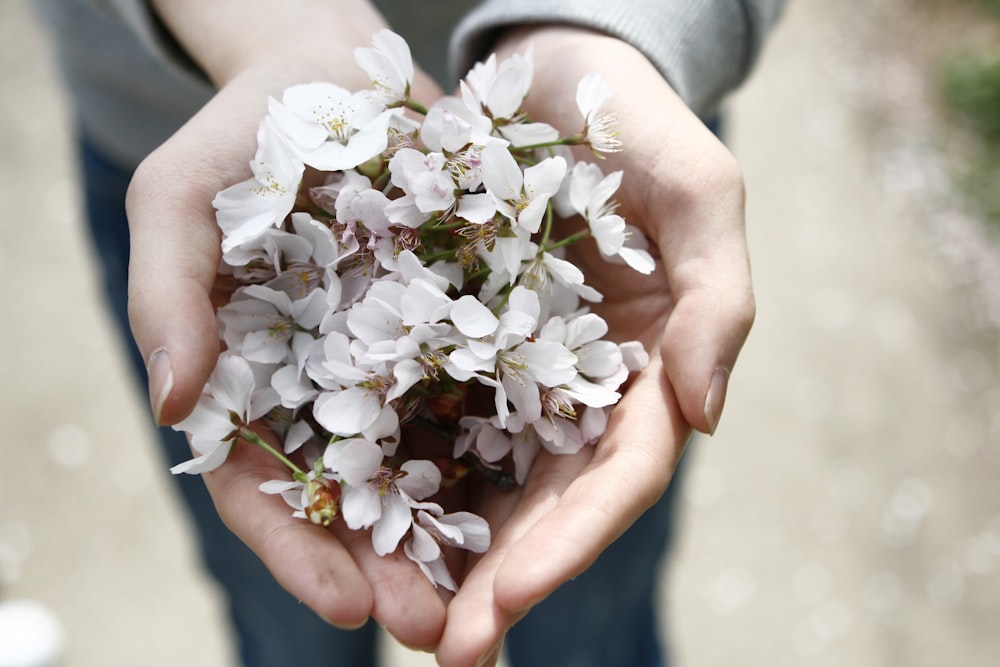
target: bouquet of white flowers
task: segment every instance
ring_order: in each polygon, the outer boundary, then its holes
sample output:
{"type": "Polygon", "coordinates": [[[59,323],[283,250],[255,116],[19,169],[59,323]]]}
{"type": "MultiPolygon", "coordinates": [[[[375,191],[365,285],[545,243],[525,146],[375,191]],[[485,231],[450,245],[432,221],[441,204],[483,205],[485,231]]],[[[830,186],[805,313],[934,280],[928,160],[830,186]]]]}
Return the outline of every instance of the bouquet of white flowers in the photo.
{"type": "Polygon", "coordinates": [[[214,201],[222,234],[222,272],[238,286],[217,313],[224,350],[194,412],[174,428],[188,432],[197,456],[172,470],[197,474],[221,466],[237,441],[262,446],[291,469],[290,479],[267,482],[260,490],[281,495],[298,515],[325,526],[338,519],[354,530],[371,529],[373,549],[381,556],[402,548],[433,582],[455,590],[440,547],[451,546],[482,552],[490,545],[489,525],[470,511],[447,512],[433,499],[440,489],[469,474],[480,474],[500,485],[523,483],[540,448],[567,455],[599,440],[623,382],[649,360],[640,343],[606,341],[607,323],[581,303],[602,298],[562,254],[564,247],[592,237],[604,257],[648,274],[655,266],[644,237],[614,212],[621,171],[605,175],[595,163],[575,162],[568,146],[587,145],[597,154],[620,150],[613,115],[601,111],[610,92],[599,76],[584,77],[576,93],[582,129],[569,137],[520,111],[532,80],[531,53],[477,63],[461,83],[459,97],[444,97],[428,109],[409,96],[414,68],[404,39],[383,30],[355,58],[373,81],[373,88],[353,93],[328,82],[293,86],[271,101],[258,133],[251,179],[222,190],[214,201]],[[420,425],[449,442],[447,456],[433,456],[402,438],[407,425],[420,425]],[[557,236],[554,222],[577,216],[587,223],[576,232],[557,236]],[[467,405],[473,393],[485,394],[490,410],[476,415],[467,405]],[[254,431],[266,426],[269,440],[254,431]]]}

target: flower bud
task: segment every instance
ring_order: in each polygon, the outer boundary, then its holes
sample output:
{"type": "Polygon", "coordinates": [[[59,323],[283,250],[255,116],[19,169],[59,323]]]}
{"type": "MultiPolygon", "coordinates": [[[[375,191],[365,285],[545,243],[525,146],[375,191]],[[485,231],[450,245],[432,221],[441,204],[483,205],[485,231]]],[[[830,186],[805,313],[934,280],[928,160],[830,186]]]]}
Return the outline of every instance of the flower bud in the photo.
{"type": "Polygon", "coordinates": [[[306,486],[306,490],[309,501],[305,508],[305,512],[308,518],[315,524],[327,527],[338,516],[341,493],[340,484],[321,478],[309,480],[306,486]]]}

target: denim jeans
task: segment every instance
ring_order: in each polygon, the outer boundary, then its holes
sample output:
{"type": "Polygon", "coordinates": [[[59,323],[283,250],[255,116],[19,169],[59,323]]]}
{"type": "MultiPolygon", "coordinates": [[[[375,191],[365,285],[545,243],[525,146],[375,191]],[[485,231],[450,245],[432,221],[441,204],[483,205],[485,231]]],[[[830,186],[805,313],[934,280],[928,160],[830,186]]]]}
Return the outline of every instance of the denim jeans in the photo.
{"type": "MultiPolygon", "coordinates": [[[[563,585],[509,631],[506,647],[512,667],[662,667],[665,663],[659,631],[656,577],[670,534],[672,496],[677,484],[672,484],[666,495],[600,556],[596,563],[582,575],[563,585]]],[[[223,525],[201,479],[196,476],[182,475],[173,477],[194,526],[203,562],[224,593],[245,667],[375,667],[377,626],[370,621],[359,630],[345,631],[332,628],[278,585],[257,557],[223,525]]],[[[113,165],[84,140],[80,151],[86,194],[87,218],[106,284],[107,298],[124,346],[130,355],[139,387],[146,387],[144,363],[132,339],[127,318],[127,272],[129,245],[124,199],[132,170],[113,165]]],[[[165,468],[192,456],[184,436],[166,427],[158,432],[165,468]]]]}

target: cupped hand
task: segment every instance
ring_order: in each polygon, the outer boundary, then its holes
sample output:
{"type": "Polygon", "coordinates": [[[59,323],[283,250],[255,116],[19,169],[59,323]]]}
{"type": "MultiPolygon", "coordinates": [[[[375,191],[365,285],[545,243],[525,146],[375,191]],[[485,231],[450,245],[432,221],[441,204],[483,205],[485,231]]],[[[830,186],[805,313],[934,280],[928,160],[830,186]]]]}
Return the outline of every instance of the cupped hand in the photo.
{"type": "MultiPolygon", "coordinates": [[[[379,17],[363,1],[350,13],[321,1],[297,3],[295,9],[282,2],[258,3],[252,12],[242,2],[222,1],[208,4],[183,0],[156,0],[162,19],[220,90],[207,105],[138,167],[126,199],[131,237],[129,311],[134,337],[149,367],[150,399],[157,424],[178,423],[192,411],[220,353],[213,297],[220,257],[220,237],[212,204],[216,192],[250,177],[249,163],[256,148],[257,127],[267,112],[268,95],[278,97],[290,85],[319,80],[330,81],[355,91],[371,84],[352,58],[354,46],[368,46],[372,34],[382,26],[379,17]],[[236,40],[218,39],[220,22],[236,40]],[[310,39],[310,29],[320,34],[310,39]]],[[[288,478],[288,472],[275,459],[245,443],[239,443],[224,466],[203,476],[219,513],[230,529],[254,551],[288,591],[337,627],[359,627],[370,615],[406,646],[434,647],[442,630],[446,610],[439,594],[403,555],[380,559],[372,549],[369,534],[319,527],[292,517],[282,498],[259,492],[261,482],[288,478]]],[[[413,89],[427,100],[441,94],[425,75],[419,73],[413,89]]]]}
{"type": "Polygon", "coordinates": [[[613,97],[607,109],[617,113],[624,150],[599,163],[605,171],[624,170],[619,213],[646,234],[657,257],[657,268],[649,277],[604,261],[589,242],[577,245],[572,258],[606,299],[594,309],[608,321],[612,340],[641,340],[651,352],[651,363],[633,381],[615,409],[604,437],[597,445],[572,456],[539,455],[523,489],[509,495],[485,494],[479,507],[470,508],[488,518],[496,533],[490,550],[469,564],[461,588],[448,607],[448,621],[436,655],[443,666],[456,667],[494,663],[506,630],[557,587],[582,572],[665,491],[691,431],[714,432],[722,410],[727,382],[755,314],[745,233],[743,180],[734,159],[719,141],[685,105],[642,54],[615,38],[569,27],[547,26],[513,31],[500,44],[501,54],[534,48],[535,77],[526,107],[532,119],[551,123],[567,134],[579,131],[582,122],[573,103],[577,82],[589,72],[598,72],[612,85],[613,97]]]}

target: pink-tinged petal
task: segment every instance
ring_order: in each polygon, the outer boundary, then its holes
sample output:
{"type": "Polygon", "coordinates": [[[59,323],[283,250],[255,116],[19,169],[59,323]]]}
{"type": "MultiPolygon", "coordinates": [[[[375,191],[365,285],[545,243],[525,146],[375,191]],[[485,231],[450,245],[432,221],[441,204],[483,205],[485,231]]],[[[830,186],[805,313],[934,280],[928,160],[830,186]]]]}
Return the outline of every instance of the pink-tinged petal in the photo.
{"type": "Polygon", "coordinates": [[[375,551],[380,557],[394,552],[399,542],[412,525],[412,516],[409,506],[398,495],[390,494],[383,498],[383,506],[381,516],[374,525],[372,533],[372,544],[375,551]]]}
{"type": "Polygon", "coordinates": [[[383,507],[382,498],[376,490],[366,484],[358,487],[347,487],[344,491],[341,502],[341,513],[349,528],[353,530],[358,530],[370,527],[381,519],[383,507]]]}
{"type": "Polygon", "coordinates": [[[460,198],[457,210],[456,215],[461,218],[477,224],[482,224],[493,218],[496,213],[496,206],[493,197],[485,192],[478,194],[466,194],[460,198]]]}
{"type": "Polygon", "coordinates": [[[314,403],[314,416],[319,423],[330,432],[337,435],[349,437],[360,433],[374,424],[381,412],[382,405],[378,397],[369,390],[358,387],[351,387],[340,392],[329,392],[321,394],[314,403]]]}
{"type": "Polygon", "coordinates": [[[202,455],[174,466],[169,470],[174,474],[186,473],[191,474],[200,474],[214,470],[224,463],[233,445],[233,441],[219,442],[200,441],[196,438],[192,438],[192,445],[199,451],[204,451],[202,455]]]}
{"type": "Polygon", "coordinates": [[[457,329],[464,335],[470,338],[481,338],[492,334],[496,329],[499,323],[498,319],[490,310],[475,297],[466,294],[453,303],[451,310],[451,319],[457,329]]]}
{"type": "Polygon", "coordinates": [[[410,460],[402,463],[401,470],[408,473],[396,481],[396,487],[415,500],[422,500],[434,494],[439,490],[441,482],[441,471],[434,463],[424,460],[410,460]]]}

